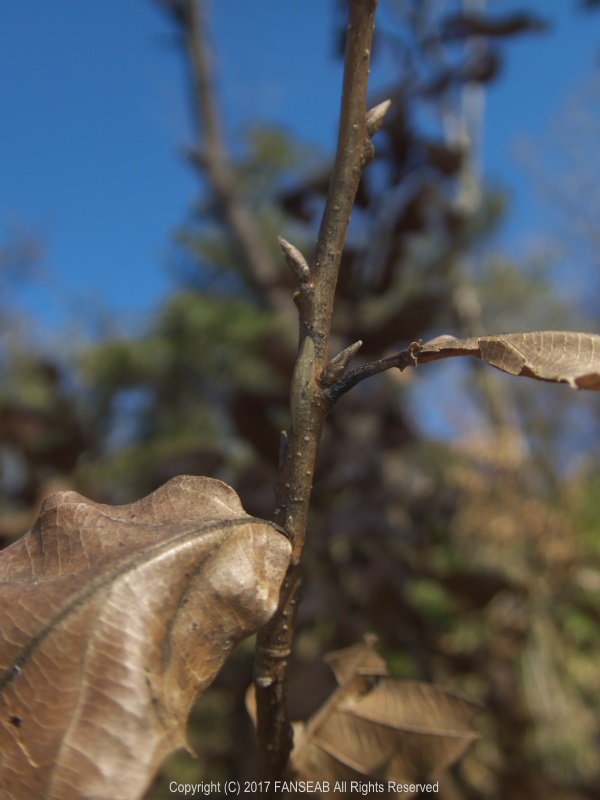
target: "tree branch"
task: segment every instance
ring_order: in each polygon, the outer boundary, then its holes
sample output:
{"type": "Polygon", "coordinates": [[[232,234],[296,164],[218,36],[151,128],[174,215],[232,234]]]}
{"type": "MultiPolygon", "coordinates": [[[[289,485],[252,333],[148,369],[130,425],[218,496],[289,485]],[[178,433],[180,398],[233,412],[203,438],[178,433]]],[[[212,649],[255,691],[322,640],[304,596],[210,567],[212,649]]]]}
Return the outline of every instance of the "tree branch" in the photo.
{"type": "MultiPolygon", "coordinates": [[[[315,260],[308,277],[300,266],[303,279],[295,298],[299,311],[300,337],[299,350],[291,388],[291,427],[276,491],[277,505],[275,519],[287,532],[293,544],[293,561],[282,588],[278,612],[258,636],[255,672],[260,775],[263,780],[274,781],[284,776],[292,744],[291,728],[286,706],[286,675],[293,637],[295,619],[301,584],[300,561],[304,545],[313,473],[325,416],[330,406],[319,380],[329,361],[328,348],[335,290],[340,263],[353,203],[361,175],[374,154],[367,127],[366,98],[370,53],[377,0],[349,0],[349,22],[346,46],[344,80],[337,151],[325,208],[317,242],[315,260]]],[[[373,133],[385,110],[380,110],[370,117],[370,128],[373,133]]],[[[271,797],[279,796],[272,786],[271,797]]]]}
{"type": "Polygon", "coordinates": [[[261,295],[265,297],[271,308],[281,316],[283,322],[291,323],[289,295],[287,291],[276,284],[280,269],[261,237],[259,221],[240,195],[227,149],[213,83],[210,49],[207,37],[207,21],[203,0],[158,0],[168,10],[182,32],[189,61],[192,83],[192,99],[194,111],[198,124],[198,145],[189,152],[192,161],[205,175],[223,212],[230,230],[242,252],[248,267],[251,280],[261,295]]]}
{"type": "Polygon", "coordinates": [[[341,396],[362,381],[374,375],[392,368],[404,369],[409,366],[416,366],[419,361],[420,343],[413,342],[409,347],[390,357],[372,362],[350,371],[330,387],[325,394],[327,402],[332,406],[338,401],[341,396]]]}

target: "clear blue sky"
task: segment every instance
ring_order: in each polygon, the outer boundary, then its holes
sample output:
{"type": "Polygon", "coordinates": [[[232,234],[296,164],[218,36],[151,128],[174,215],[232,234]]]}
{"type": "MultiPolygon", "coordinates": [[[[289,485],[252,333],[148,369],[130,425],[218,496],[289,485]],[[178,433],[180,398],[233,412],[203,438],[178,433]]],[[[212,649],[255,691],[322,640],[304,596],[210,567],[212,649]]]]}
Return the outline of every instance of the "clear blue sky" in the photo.
{"type": "MultiPolygon", "coordinates": [[[[169,38],[171,26],[150,0],[21,0],[4,4],[0,32],[0,53],[2,122],[0,128],[0,245],[12,227],[22,227],[39,234],[46,246],[42,265],[47,277],[39,286],[18,292],[17,302],[45,326],[104,307],[120,314],[137,314],[153,308],[170,286],[165,266],[170,231],[184,220],[197,188],[196,178],[176,153],[190,138],[184,79],[178,52],[169,38]]],[[[251,118],[283,124],[301,138],[330,151],[334,144],[341,75],[341,65],[332,58],[332,4],[323,0],[212,0],[214,39],[217,47],[221,100],[230,130],[251,118]]],[[[575,0],[539,0],[523,5],[554,20],[553,31],[539,35],[526,35],[507,43],[504,73],[487,94],[484,153],[485,175],[509,188],[515,202],[504,236],[512,250],[530,233],[543,232],[545,216],[534,189],[514,158],[514,139],[527,134],[541,141],[550,122],[560,113],[570,92],[597,71],[600,48],[600,14],[577,13],[575,0]]],[[[501,11],[521,4],[489,1],[489,11],[501,11]]],[[[373,81],[386,81],[374,72],[373,81]]]]}

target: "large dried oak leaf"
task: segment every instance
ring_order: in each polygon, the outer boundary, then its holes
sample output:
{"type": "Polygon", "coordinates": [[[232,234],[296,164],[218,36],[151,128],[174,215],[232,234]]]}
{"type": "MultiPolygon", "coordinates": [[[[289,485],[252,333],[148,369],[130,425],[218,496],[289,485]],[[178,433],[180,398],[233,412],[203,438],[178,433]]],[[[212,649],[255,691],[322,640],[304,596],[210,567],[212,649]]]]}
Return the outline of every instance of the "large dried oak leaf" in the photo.
{"type": "Polygon", "coordinates": [[[291,551],[289,542],[272,524],[246,515],[235,492],[224,483],[207,478],[183,476],[174,479],[148,497],[129,505],[115,507],[94,503],[73,492],[59,492],[45,500],[33,529],[0,554],[0,797],[9,799],[140,798],[166,754],[185,744],[186,719],[193,701],[215,676],[235,643],[256,631],[274,612],[291,551]]]}

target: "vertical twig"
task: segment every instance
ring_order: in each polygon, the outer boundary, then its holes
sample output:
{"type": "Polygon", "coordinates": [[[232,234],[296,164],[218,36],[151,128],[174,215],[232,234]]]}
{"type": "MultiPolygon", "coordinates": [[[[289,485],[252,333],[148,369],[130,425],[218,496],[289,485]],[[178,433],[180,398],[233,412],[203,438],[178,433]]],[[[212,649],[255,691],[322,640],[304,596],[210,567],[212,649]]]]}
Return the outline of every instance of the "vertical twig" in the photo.
{"type": "MultiPolygon", "coordinates": [[[[349,0],[349,19],[339,133],[334,167],[316,248],[315,260],[309,275],[301,283],[296,299],[299,312],[300,334],[299,350],[291,388],[291,427],[287,446],[276,490],[276,521],[287,530],[293,543],[293,562],[283,585],[278,612],[258,636],[255,675],[260,775],[265,780],[281,779],[284,775],[292,743],[291,729],[286,706],[286,674],[301,583],[300,562],[305,538],[313,472],[325,416],[328,406],[318,381],[329,360],[328,348],[334,297],[341,256],[355,196],[361,175],[374,154],[369,135],[377,126],[367,125],[366,99],[370,54],[377,0],[349,0]]],[[[270,796],[275,797],[277,793],[272,786],[270,796]]]]}

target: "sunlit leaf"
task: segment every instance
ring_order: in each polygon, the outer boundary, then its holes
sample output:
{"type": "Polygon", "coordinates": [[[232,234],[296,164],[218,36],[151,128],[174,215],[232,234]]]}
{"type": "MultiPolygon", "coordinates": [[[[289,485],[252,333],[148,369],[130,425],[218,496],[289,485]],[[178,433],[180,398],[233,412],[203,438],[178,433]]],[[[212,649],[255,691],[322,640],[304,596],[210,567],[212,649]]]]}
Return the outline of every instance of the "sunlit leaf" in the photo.
{"type": "Polygon", "coordinates": [[[584,333],[557,331],[515,333],[459,339],[448,335],[440,336],[421,346],[416,354],[419,363],[450,357],[472,355],[493,366],[512,375],[520,375],[556,383],[567,383],[574,388],[594,390],[600,390],[600,335],[584,333]]]}

